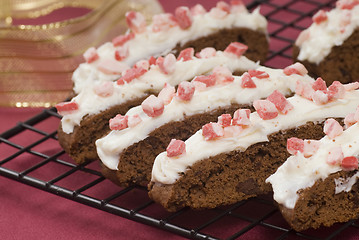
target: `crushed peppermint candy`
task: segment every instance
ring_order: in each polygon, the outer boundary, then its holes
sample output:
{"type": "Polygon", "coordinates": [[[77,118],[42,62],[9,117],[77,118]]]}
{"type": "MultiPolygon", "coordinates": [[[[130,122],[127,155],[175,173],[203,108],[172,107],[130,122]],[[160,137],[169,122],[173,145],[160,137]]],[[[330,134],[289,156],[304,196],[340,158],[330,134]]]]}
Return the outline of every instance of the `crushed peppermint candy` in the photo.
{"type": "Polygon", "coordinates": [[[193,21],[192,14],[188,7],[182,6],[181,7],[177,7],[175,10],[175,16],[179,26],[180,26],[181,29],[185,29],[189,28],[192,24],[193,21]]]}
{"type": "Polygon", "coordinates": [[[162,115],[162,114],[164,110],[164,104],[162,100],[157,97],[153,95],[151,95],[145,99],[142,103],[141,105],[144,112],[144,113],[150,117],[156,117],[162,115]]]}
{"type": "Polygon", "coordinates": [[[109,128],[112,130],[122,130],[127,128],[128,126],[128,116],[122,116],[121,114],[117,114],[115,117],[110,119],[109,122],[109,128]]]}
{"type": "Polygon", "coordinates": [[[308,72],[304,65],[298,62],[295,63],[283,69],[284,74],[288,75],[289,76],[293,74],[297,74],[303,76],[308,73],[308,72]]]}
{"type": "Polygon", "coordinates": [[[276,107],[273,103],[268,100],[255,100],[253,103],[253,105],[256,110],[258,114],[263,120],[267,120],[275,118],[278,116],[278,111],[276,107]]]}
{"type": "Polygon", "coordinates": [[[202,127],[202,134],[207,142],[207,140],[212,140],[217,138],[225,136],[224,135],[224,130],[220,123],[214,123],[212,122],[207,124],[202,127]]]}
{"type": "Polygon", "coordinates": [[[69,114],[76,112],[79,108],[79,107],[78,103],[74,102],[62,102],[55,105],[55,106],[59,114],[63,116],[69,114]]]}
{"type": "Polygon", "coordinates": [[[184,154],[186,151],[186,146],[184,141],[180,140],[172,139],[169,144],[167,148],[166,147],[167,156],[170,157],[175,157],[184,154]]]}
{"type": "Polygon", "coordinates": [[[85,60],[87,63],[91,63],[97,60],[98,58],[99,60],[99,56],[97,52],[96,48],[92,47],[88,49],[84,52],[83,56],[85,60]]]}
{"type": "Polygon", "coordinates": [[[240,57],[247,51],[248,47],[247,45],[237,42],[233,42],[231,43],[230,43],[224,51],[224,52],[229,54],[233,56],[240,57]]]}
{"type": "Polygon", "coordinates": [[[188,61],[193,59],[194,53],[194,49],[192,48],[187,48],[183,50],[182,50],[177,58],[177,62],[178,61],[182,59],[184,61],[188,61]]]}
{"type": "Polygon", "coordinates": [[[158,57],[156,61],[156,64],[159,68],[162,73],[167,74],[165,75],[171,74],[175,71],[176,67],[175,65],[177,60],[176,61],[176,57],[172,54],[168,54],[168,55],[163,58],[164,57],[158,57]]]}
{"type": "Polygon", "coordinates": [[[328,138],[333,139],[337,136],[339,136],[343,131],[343,127],[334,119],[330,118],[325,121],[323,130],[324,132],[328,137],[328,138]]]}
{"type": "Polygon", "coordinates": [[[195,91],[195,87],[193,83],[191,82],[183,81],[185,82],[181,82],[178,86],[177,93],[177,98],[178,98],[183,101],[189,101],[191,100],[193,96],[195,91]]]}
{"type": "Polygon", "coordinates": [[[144,16],[141,13],[133,11],[130,11],[126,13],[126,21],[129,28],[136,34],[142,33],[146,31],[146,20],[144,16]]]}

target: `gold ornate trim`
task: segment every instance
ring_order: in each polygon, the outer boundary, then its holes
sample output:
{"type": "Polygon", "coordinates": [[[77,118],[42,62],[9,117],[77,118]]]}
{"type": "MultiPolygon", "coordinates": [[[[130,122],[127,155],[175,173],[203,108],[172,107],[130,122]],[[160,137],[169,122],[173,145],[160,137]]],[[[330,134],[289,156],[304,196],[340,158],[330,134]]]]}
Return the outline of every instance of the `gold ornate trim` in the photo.
{"type": "Polygon", "coordinates": [[[82,53],[91,46],[98,46],[118,35],[124,33],[127,29],[125,22],[125,12],[132,10],[141,11],[149,19],[155,14],[162,12],[160,4],[155,0],[110,0],[106,1],[98,0],[64,0],[60,2],[53,0],[5,0],[0,13],[0,38],[0,106],[34,107],[41,106],[51,106],[67,98],[71,92],[72,84],[71,77],[74,70],[83,61],[82,53]],[[66,7],[83,7],[88,8],[92,11],[83,16],[69,20],[40,25],[12,25],[12,18],[34,18],[47,15],[56,10],[60,11],[66,7]]]}

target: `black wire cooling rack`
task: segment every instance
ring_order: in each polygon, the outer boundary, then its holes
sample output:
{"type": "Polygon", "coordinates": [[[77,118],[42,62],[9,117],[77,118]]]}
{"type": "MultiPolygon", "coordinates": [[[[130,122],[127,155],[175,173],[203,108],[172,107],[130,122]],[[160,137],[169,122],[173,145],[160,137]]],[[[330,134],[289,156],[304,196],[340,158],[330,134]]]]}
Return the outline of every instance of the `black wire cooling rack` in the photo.
{"type": "MultiPolygon", "coordinates": [[[[137,187],[119,188],[115,186],[116,192],[102,192],[103,185],[112,184],[101,175],[97,162],[88,163],[78,166],[66,155],[57,142],[57,127],[61,118],[52,107],[45,110],[41,113],[5,132],[0,135],[0,143],[8,154],[4,159],[0,160],[0,175],[71,200],[135,221],[165,230],[188,238],[199,239],[233,239],[240,238],[251,239],[252,233],[256,231],[261,233],[263,237],[268,236],[277,239],[327,239],[342,238],[344,233],[347,239],[359,233],[357,219],[343,224],[336,224],[329,228],[323,228],[299,233],[292,230],[281,217],[270,196],[265,196],[239,202],[233,205],[199,212],[188,209],[183,209],[175,213],[168,213],[160,206],[149,199],[145,188],[137,187]],[[22,141],[31,135],[36,140],[32,142],[22,141]],[[27,157],[26,163],[21,163],[23,157],[27,157]],[[51,125],[52,129],[43,126],[51,125]]],[[[298,34],[312,22],[311,16],[320,9],[328,9],[335,5],[335,1],[316,0],[305,0],[301,1],[291,0],[275,0],[271,1],[254,1],[247,5],[251,10],[260,5],[261,11],[268,19],[270,38],[270,52],[266,66],[281,68],[291,64],[291,47],[298,34]]]]}

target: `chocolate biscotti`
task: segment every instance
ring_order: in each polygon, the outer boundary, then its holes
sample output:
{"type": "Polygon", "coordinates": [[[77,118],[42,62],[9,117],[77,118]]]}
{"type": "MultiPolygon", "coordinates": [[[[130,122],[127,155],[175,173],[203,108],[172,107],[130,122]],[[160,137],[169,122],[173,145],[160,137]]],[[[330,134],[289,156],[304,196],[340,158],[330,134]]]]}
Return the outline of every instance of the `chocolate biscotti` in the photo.
{"type": "Polygon", "coordinates": [[[348,114],[344,119],[345,125],[345,129],[343,132],[343,127],[333,119],[328,119],[324,125],[324,131],[327,135],[318,141],[312,140],[291,139],[292,143],[288,142],[288,149],[292,154],[278,170],[265,181],[271,183],[274,193],[274,199],[278,203],[281,213],[293,229],[297,231],[302,231],[311,228],[317,228],[321,226],[330,226],[338,222],[346,222],[359,216],[359,207],[358,203],[359,193],[358,174],[359,138],[359,126],[357,122],[359,119],[359,109],[357,108],[356,112],[348,114]]]}
{"type": "Polygon", "coordinates": [[[234,112],[240,108],[252,108],[252,104],[255,100],[268,97],[275,90],[287,96],[293,94],[297,81],[312,83],[314,80],[305,74],[305,68],[300,68],[304,76],[298,74],[288,75],[287,69],[297,68],[297,64],[289,67],[285,70],[260,67],[256,70],[250,70],[239,77],[233,77],[228,70],[221,68],[216,68],[213,74],[205,76],[196,76],[192,82],[180,83],[176,93],[173,87],[168,86],[161,91],[158,98],[151,96],[144,101],[141,105],[131,109],[124,116],[120,115],[110,121],[111,133],[96,141],[98,155],[105,168],[104,175],[112,179],[109,168],[116,172],[117,178],[115,182],[125,186],[134,184],[147,185],[150,180],[152,167],[155,157],[160,153],[166,150],[168,143],[173,139],[185,140],[198,130],[206,123],[216,121],[229,115],[240,114],[234,112]],[[134,115],[141,121],[135,125],[131,123],[134,115]],[[224,117],[219,117],[224,113],[224,117]]]}
{"type": "Polygon", "coordinates": [[[230,72],[242,73],[247,70],[257,68],[258,64],[241,55],[246,51],[247,46],[234,41],[223,51],[217,51],[213,48],[207,48],[201,51],[194,56],[194,52],[193,48],[184,49],[180,54],[177,60],[173,54],[169,54],[163,58],[160,57],[151,61],[144,60],[139,64],[128,70],[116,81],[105,81],[88,85],[76,96],[69,102],[59,104],[56,106],[59,112],[63,117],[58,132],[58,136],[60,144],[71,157],[79,164],[89,160],[93,160],[98,158],[95,146],[95,141],[104,135],[109,131],[108,123],[109,119],[114,117],[118,114],[124,114],[131,108],[135,106],[140,105],[143,100],[151,94],[157,95],[166,83],[176,87],[180,82],[190,80],[195,76],[208,73],[216,66],[226,66],[230,72]]]}
{"type": "Polygon", "coordinates": [[[286,99],[277,92],[273,93],[265,100],[258,100],[253,103],[257,112],[250,113],[242,124],[234,115],[232,121],[227,121],[227,124],[213,122],[205,125],[182,144],[177,143],[177,147],[169,145],[166,151],[157,156],[153,166],[151,182],[149,186],[149,196],[170,211],[174,211],[186,206],[196,209],[207,208],[212,208],[222,205],[234,203],[241,200],[271,191],[271,186],[264,181],[289,157],[286,147],[288,138],[295,137],[306,139],[319,139],[323,137],[322,124],[327,118],[343,118],[358,106],[359,90],[353,90],[359,86],[351,84],[344,86],[338,82],[333,83],[328,89],[322,79],[318,79],[312,84],[298,81],[295,96],[286,99]]]}
{"type": "Polygon", "coordinates": [[[240,42],[250,47],[245,54],[250,60],[265,62],[268,50],[268,43],[267,22],[257,9],[250,13],[240,1],[232,1],[231,5],[222,1],[208,11],[198,4],[190,9],[187,7],[179,7],[175,10],[175,14],[167,13],[155,15],[151,23],[148,26],[143,15],[137,12],[127,12],[126,18],[129,30],[126,34],[115,37],[112,41],[104,44],[96,49],[92,47],[86,51],[84,55],[86,62],[80,65],[73,74],[74,92],[77,94],[85,87],[93,82],[112,81],[116,80],[121,76],[122,72],[135,65],[139,61],[144,59],[148,60],[152,57],[166,56],[169,53],[173,53],[177,57],[182,50],[188,48],[193,48],[196,53],[207,47],[212,47],[218,50],[223,50],[232,42],[240,42]]]}
{"type": "Polygon", "coordinates": [[[341,0],[336,3],[336,7],[329,12],[321,10],[313,16],[313,24],[308,28],[301,32],[297,39],[293,48],[293,58],[295,62],[299,61],[305,65],[309,72],[313,77],[321,77],[326,81],[328,85],[335,81],[339,81],[346,83],[357,81],[359,78],[359,68],[357,67],[359,60],[359,2],[354,0],[341,0]]]}

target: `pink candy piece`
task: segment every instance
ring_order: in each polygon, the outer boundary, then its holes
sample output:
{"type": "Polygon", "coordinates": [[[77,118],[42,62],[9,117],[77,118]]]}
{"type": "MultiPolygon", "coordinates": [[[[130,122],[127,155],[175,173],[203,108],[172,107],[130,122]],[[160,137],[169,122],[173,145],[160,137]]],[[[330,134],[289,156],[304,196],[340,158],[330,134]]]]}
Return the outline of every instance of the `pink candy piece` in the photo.
{"type": "Polygon", "coordinates": [[[347,91],[350,91],[355,90],[359,88],[359,82],[352,82],[354,83],[349,83],[344,85],[344,89],[347,91]]]}
{"type": "Polygon", "coordinates": [[[181,29],[185,29],[189,28],[192,24],[193,18],[192,20],[192,15],[188,7],[180,6],[182,7],[177,7],[175,10],[175,16],[177,20],[178,24],[179,25],[181,29]]]}
{"type": "Polygon", "coordinates": [[[197,91],[204,91],[207,87],[205,83],[197,81],[192,81],[193,85],[194,84],[196,92],[197,91]]]}
{"type": "Polygon", "coordinates": [[[288,76],[293,74],[297,74],[303,76],[308,73],[308,72],[304,65],[298,62],[297,62],[283,69],[284,74],[288,75],[288,76]]]}
{"type": "Polygon", "coordinates": [[[161,57],[158,57],[156,61],[156,65],[159,67],[161,72],[165,74],[170,74],[174,72],[176,67],[175,65],[176,63],[176,57],[172,54],[168,54],[165,58],[161,57]]]}
{"type": "Polygon", "coordinates": [[[190,9],[191,13],[193,16],[198,15],[202,15],[206,13],[207,12],[205,8],[200,4],[197,4],[190,9]]]}
{"type": "Polygon", "coordinates": [[[118,36],[113,39],[112,38],[112,42],[115,47],[122,46],[127,42],[135,37],[135,34],[131,32],[132,33],[130,33],[123,35],[118,36]]]}
{"type": "Polygon", "coordinates": [[[158,95],[158,98],[162,100],[165,105],[169,104],[172,100],[175,95],[175,88],[169,84],[167,83],[165,83],[164,87],[160,92],[158,95]]]}
{"type": "Polygon", "coordinates": [[[258,114],[263,120],[267,120],[275,118],[278,116],[278,112],[276,107],[273,103],[268,100],[255,100],[253,103],[253,105],[256,110],[258,114]]]}
{"type": "Polygon", "coordinates": [[[204,76],[206,75],[197,76],[193,81],[197,82],[201,82],[207,85],[205,86],[207,87],[214,86],[216,83],[216,78],[214,74],[210,74],[212,75],[204,76]]]}
{"type": "Polygon", "coordinates": [[[295,155],[299,152],[303,153],[304,151],[304,140],[294,137],[290,137],[292,138],[287,139],[287,150],[290,154],[295,155]]]}
{"type": "Polygon", "coordinates": [[[133,11],[130,11],[126,13],[126,20],[127,24],[132,31],[137,34],[142,33],[146,30],[146,20],[145,18],[141,13],[133,11]]]}
{"type": "Polygon", "coordinates": [[[314,140],[304,140],[304,144],[303,153],[304,157],[308,158],[309,157],[313,155],[319,148],[320,144],[320,141],[314,140]]]}
{"type": "Polygon", "coordinates": [[[137,125],[142,121],[141,117],[137,114],[129,116],[128,117],[128,127],[133,127],[137,125]]]}
{"type": "Polygon", "coordinates": [[[185,101],[190,101],[192,98],[195,91],[195,87],[193,83],[191,82],[183,81],[185,82],[181,82],[178,86],[177,92],[177,96],[180,100],[185,101]]]}
{"type": "Polygon", "coordinates": [[[234,112],[233,117],[232,124],[235,125],[247,126],[250,125],[250,110],[248,109],[239,109],[234,112]]]}
{"type": "Polygon", "coordinates": [[[231,8],[231,12],[234,13],[238,13],[242,12],[246,10],[246,8],[244,4],[241,0],[232,0],[231,2],[230,0],[231,8]]]}
{"type": "Polygon", "coordinates": [[[218,83],[224,83],[233,82],[234,80],[234,78],[231,71],[226,67],[220,66],[216,66],[213,70],[213,75],[215,76],[217,84],[218,83]]]}
{"type": "Polygon", "coordinates": [[[121,61],[129,56],[129,50],[127,45],[123,45],[125,46],[118,47],[115,51],[115,58],[117,61],[121,61]]]}
{"type": "Polygon", "coordinates": [[[298,80],[296,83],[296,91],[295,89],[296,94],[301,96],[309,100],[312,100],[312,96],[314,92],[314,90],[310,84],[305,82],[301,81],[298,80]]]}
{"type": "Polygon", "coordinates": [[[335,138],[335,137],[340,135],[343,131],[343,127],[334,119],[330,118],[325,121],[323,130],[326,135],[331,139],[335,138]]]}
{"type": "Polygon", "coordinates": [[[129,83],[135,79],[137,79],[141,76],[147,72],[147,70],[143,68],[130,68],[132,69],[128,69],[118,81],[117,79],[117,84],[120,85],[124,82],[125,82],[129,83]]]}
{"type": "Polygon", "coordinates": [[[328,19],[326,11],[322,10],[320,10],[312,17],[313,21],[317,24],[321,24],[319,23],[326,21],[328,19]]]}
{"type": "Polygon", "coordinates": [[[342,169],[346,171],[352,171],[356,169],[358,169],[358,159],[354,156],[350,156],[343,158],[341,164],[342,169]]]}
{"type": "Polygon", "coordinates": [[[207,47],[207,48],[202,49],[200,52],[196,53],[196,57],[201,58],[208,58],[216,56],[216,51],[215,49],[211,47],[207,47]]]}
{"type": "Polygon", "coordinates": [[[355,119],[355,113],[349,113],[349,114],[345,116],[344,121],[345,127],[347,128],[353,125],[358,121],[356,120],[355,119]]]}
{"type": "Polygon", "coordinates": [[[152,55],[148,61],[150,65],[156,65],[156,60],[158,60],[154,57],[152,55]]]}
{"type": "Polygon", "coordinates": [[[83,55],[84,58],[87,63],[91,63],[97,60],[98,58],[99,60],[99,56],[97,52],[96,48],[92,47],[88,49],[87,49],[83,55]]]}
{"type": "Polygon", "coordinates": [[[128,65],[122,62],[117,61],[114,59],[103,59],[105,60],[101,60],[98,65],[98,70],[104,73],[104,74],[113,75],[118,75],[122,73],[124,71],[128,69],[129,69],[128,65]]]}
{"type": "Polygon", "coordinates": [[[244,44],[237,42],[231,42],[224,51],[226,53],[228,53],[235,56],[240,57],[241,57],[248,48],[248,46],[244,44]]]}
{"type": "Polygon", "coordinates": [[[340,9],[346,9],[350,10],[354,8],[355,6],[359,4],[359,1],[353,0],[341,0],[336,2],[336,7],[340,9]]]}
{"type": "Polygon", "coordinates": [[[217,138],[225,136],[224,135],[224,130],[222,126],[218,123],[212,123],[214,122],[206,124],[202,128],[202,134],[207,142],[207,140],[212,140],[217,138]]]}
{"type": "Polygon", "coordinates": [[[327,88],[325,81],[320,77],[318,77],[315,82],[314,82],[312,86],[313,90],[317,91],[318,90],[324,91],[328,89],[327,88]]]}
{"type": "Polygon", "coordinates": [[[248,74],[247,72],[243,74],[241,78],[241,87],[244,88],[256,88],[256,85],[249,74],[249,72],[248,74]]]}
{"type": "Polygon", "coordinates": [[[187,48],[183,50],[182,50],[177,58],[177,60],[179,60],[183,59],[183,61],[188,61],[193,59],[194,53],[194,49],[192,48],[187,48]]]}
{"type": "Polygon", "coordinates": [[[250,69],[252,70],[248,70],[248,72],[251,77],[255,77],[259,79],[269,78],[269,74],[263,71],[256,70],[250,69]]]}
{"type": "Polygon", "coordinates": [[[272,94],[267,97],[267,101],[268,100],[274,104],[278,111],[284,114],[287,114],[292,108],[293,110],[293,105],[289,102],[287,100],[282,93],[281,93],[277,90],[275,90],[272,94]]]}
{"type": "Polygon", "coordinates": [[[186,152],[186,146],[184,141],[180,140],[172,139],[169,144],[167,148],[166,147],[167,156],[170,157],[175,157],[181,155],[186,152]]]}
{"type": "Polygon", "coordinates": [[[326,161],[327,163],[332,165],[336,165],[341,163],[344,157],[342,150],[340,146],[335,146],[337,147],[332,147],[328,153],[328,156],[326,161]]]}
{"type": "Polygon", "coordinates": [[[219,1],[218,3],[217,1],[216,8],[222,9],[220,10],[224,11],[228,13],[230,13],[230,5],[227,3],[223,1],[219,1]]]}
{"type": "Polygon", "coordinates": [[[345,89],[343,85],[338,81],[334,81],[328,88],[328,94],[330,99],[336,99],[343,98],[345,94],[345,89]]]}
{"type": "Polygon", "coordinates": [[[222,114],[222,115],[218,117],[218,123],[222,125],[223,127],[227,127],[231,125],[232,118],[230,114],[222,114]]]}
{"type": "Polygon", "coordinates": [[[221,19],[225,18],[228,14],[228,12],[222,10],[222,9],[215,7],[211,9],[209,13],[210,15],[211,16],[216,19],[221,19]]]}
{"type": "Polygon", "coordinates": [[[128,127],[128,116],[122,116],[120,113],[113,118],[109,120],[109,128],[112,130],[122,130],[128,127]]]}
{"type": "Polygon", "coordinates": [[[163,14],[158,14],[153,16],[153,18],[152,31],[155,32],[166,31],[173,27],[174,27],[178,25],[177,21],[174,15],[170,13],[161,13],[163,14]]]}
{"type": "Polygon", "coordinates": [[[75,102],[62,102],[55,105],[55,106],[59,114],[63,116],[67,114],[70,114],[77,111],[79,109],[79,105],[75,102]]]}
{"type": "Polygon", "coordinates": [[[356,111],[354,113],[350,113],[345,116],[344,121],[345,127],[347,128],[353,125],[359,121],[359,107],[357,107],[356,111]]]}
{"type": "Polygon", "coordinates": [[[329,97],[327,93],[323,91],[318,90],[316,91],[312,94],[312,99],[314,103],[319,105],[328,103],[329,99],[329,97]]]}
{"type": "Polygon", "coordinates": [[[101,84],[94,87],[94,90],[95,94],[101,97],[108,97],[112,95],[114,91],[114,86],[112,81],[108,81],[101,83],[101,84]]]}
{"type": "Polygon", "coordinates": [[[150,66],[150,64],[148,60],[139,60],[134,66],[134,68],[140,68],[144,69],[148,71],[150,66]]]}
{"type": "Polygon", "coordinates": [[[142,103],[141,105],[144,112],[144,113],[150,117],[155,117],[159,116],[163,113],[164,109],[164,104],[162,100],[158,98],[153,95],[151,95],[145,99],[142,103]]]}

